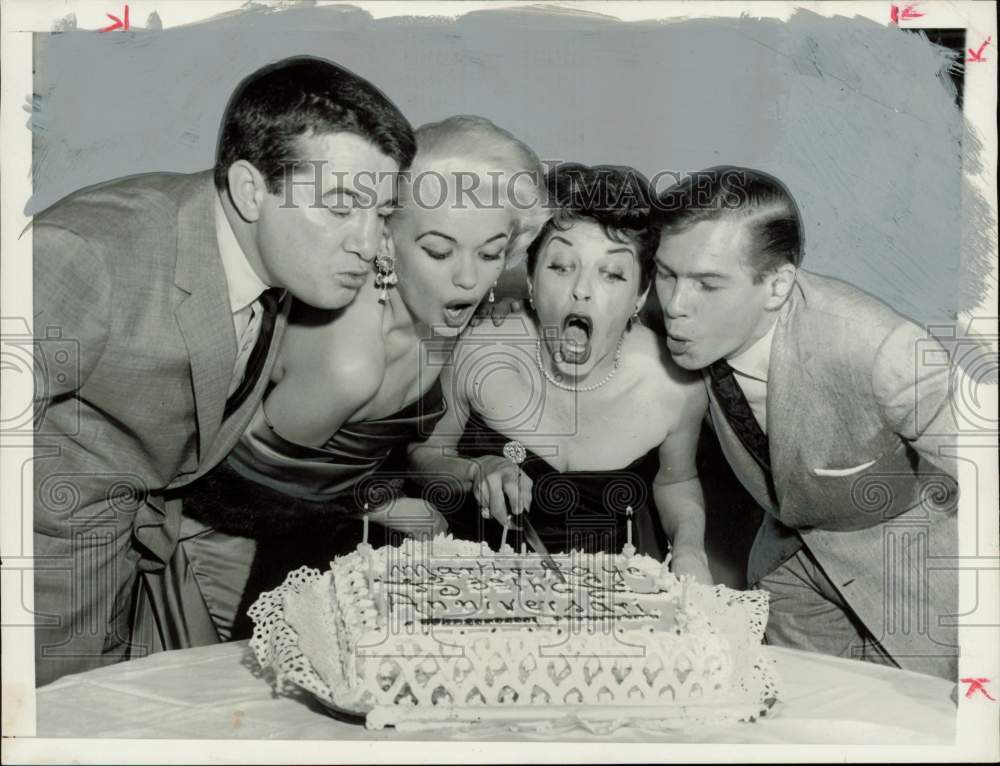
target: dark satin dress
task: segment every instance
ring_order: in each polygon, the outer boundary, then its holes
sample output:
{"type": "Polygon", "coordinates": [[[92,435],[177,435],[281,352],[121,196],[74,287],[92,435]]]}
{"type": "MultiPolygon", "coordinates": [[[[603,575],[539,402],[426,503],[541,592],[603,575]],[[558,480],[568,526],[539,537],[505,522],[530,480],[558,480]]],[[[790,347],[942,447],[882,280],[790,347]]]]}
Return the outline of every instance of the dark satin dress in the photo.
{"type": "MultiPolygon", "coordinates": [[[[521,469],[532,479],[533,485],[530,515],[532,524],[551,553],[571,550],[620,552],[628,537],[626,507],[633,507],[633,543],[639,552],[662,559],[666,552],[666,540],[656,512],[652,492],[652,481],[659,468],[658,450],[654,449],[621,468],[609,470],[560,471],[528,449],[521,469]]],[[[459,445],[460,454],[469,457],[503,454],[503,447],[511,440],[487,425],[478,414],[472,412],[459,445]]],[[[461,514],[464,525],[480,517],[479,510],[471,500],[461,514]]],[[[490,521],[485,526],[488,538],[495,547],[501,526],[490,521]]],[[[512,529],[508,536],[508,543],[519,544],[519,538],[512,529]]],[[[449,516],[449,523],[457,534],[457,525],[449,516]]]]}
{"type": "MultiPolygon", "coordinates": [[[[257,552],[245,580],[231,639],[248,636],[251,626],[245,612],[260,593],[281,584],[288,572],[303,565],[326,569],[332,557],[352,551],[361,540],[363,507],[367,502],[373,511],[404,491],[405,472],[392,470],[399,448],[426,439],[448,408],[438,380],[421,398],[390,417],[344,425],[320,447],[303,446],[282,438],[269,424],[261,406],[235,449],[221,465],[186,490],[183,499],[184,514],[226,535],[255,539],[257,552]]],[[[369,538],[373,545],[386,544],[402,536],[376,524],[369,525],[369,538]]],[[[239,566],[233,566],[234,575],[219,590],[239,588],[239,566]]]]}

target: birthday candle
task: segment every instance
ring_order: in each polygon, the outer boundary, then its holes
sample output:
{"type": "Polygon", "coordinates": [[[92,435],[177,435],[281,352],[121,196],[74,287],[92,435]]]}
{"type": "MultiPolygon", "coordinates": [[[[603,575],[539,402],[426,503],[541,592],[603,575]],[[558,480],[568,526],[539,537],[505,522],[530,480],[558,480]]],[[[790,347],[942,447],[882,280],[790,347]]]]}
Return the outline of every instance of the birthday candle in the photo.
{"type": "Polygon", "coordinates": [[[633,510],[630,505],[626,507],[627,521],[627,544],[631,547],[633,543],[632,532],[632,522],[633,510]]]}
{"type": "Polygon", "coordinates": [[[367,575],[369,591],[370,595],[374,596],[375,583],[374,572],[374,552],[369,549],[367,557],[367,575]]]}
{"type": "Polygon", "coordinates": [[[368,542],[369,525],[368,510],[368,504],[366,503],[364,507],[363,526],[363,544],[367,544],[368,542]]]}

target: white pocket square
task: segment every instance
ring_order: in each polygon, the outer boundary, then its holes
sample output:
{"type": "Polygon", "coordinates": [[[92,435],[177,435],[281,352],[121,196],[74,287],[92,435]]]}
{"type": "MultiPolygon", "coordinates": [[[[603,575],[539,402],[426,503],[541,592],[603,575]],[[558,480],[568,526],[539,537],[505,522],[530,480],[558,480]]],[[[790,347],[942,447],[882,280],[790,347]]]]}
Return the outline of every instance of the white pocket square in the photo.
{"type": "Polygon", "coordinates": [[[859,465],[845,468],[839,468],[835,469],[829,468],[816,468],[812,469],[812,473],[816,476],[823,477],[839,477],[850,476],[861,472],[875,464],[876,460],[872,460],[859,465]]]}

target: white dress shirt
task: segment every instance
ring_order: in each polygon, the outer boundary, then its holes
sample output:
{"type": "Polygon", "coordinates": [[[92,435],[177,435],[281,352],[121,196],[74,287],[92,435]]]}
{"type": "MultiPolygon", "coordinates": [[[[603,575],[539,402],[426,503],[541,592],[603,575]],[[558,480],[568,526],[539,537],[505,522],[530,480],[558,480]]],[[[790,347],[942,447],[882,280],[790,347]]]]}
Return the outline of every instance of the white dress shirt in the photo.
{"type": "Polygon", "coordinates": [[[218,247],[227,281],[230,305],[237,344],[237,356],[228,396],[234,392],[244,376],[249,356],[260,333],[262,309],[259,297],[268,287],[258,276],[247,259],[230,225],[220,200],[216,194],[215,203],[215,224],[218,247]]]}
{"type": "Polygon", "coordinates": [[[737,381],[762,431],[767,434],[766,407],[768,371],[773,338],[777,321],[776,317],[767,333],[741,354],[728,360],[737,381]]]}

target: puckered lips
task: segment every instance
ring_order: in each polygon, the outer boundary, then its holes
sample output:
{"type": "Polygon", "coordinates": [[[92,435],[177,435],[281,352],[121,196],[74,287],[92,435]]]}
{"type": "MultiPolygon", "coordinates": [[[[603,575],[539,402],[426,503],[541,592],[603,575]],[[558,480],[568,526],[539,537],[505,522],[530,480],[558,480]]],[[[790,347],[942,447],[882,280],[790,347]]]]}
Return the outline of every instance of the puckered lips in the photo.
{"type": "Polygon", "coordinates": [[[443,310],[444,323],[453,328],[462,326],[470,319],[472,310],[476,307],[474,303],[468,300],[459,299],[446,303],[443,310]]]}
{"type": "Polygon", "coordinates": [[[560,348],[561,355],[566,362],[572,364],[584,364],[589,359],[591,352],[591,340],[593,333],[593,320],[589,315],[581,313],[570,313],[563,320],[560,348]]]}
{"type": "Polygon", "coordinates": [[[366,270],[358,270],[339,272],[337,276],[342,285],[350,289],[357,290],[364,286],[368,278],[370,272],[366,270]]]}
{"type": "Polygon", "coordinates": [[[668,325],[666,329],[667,333],[667,345],[671,354],[677,356],[682,355],[691,347],[692,339],[678,333],[675,329],[668,325]]]}

